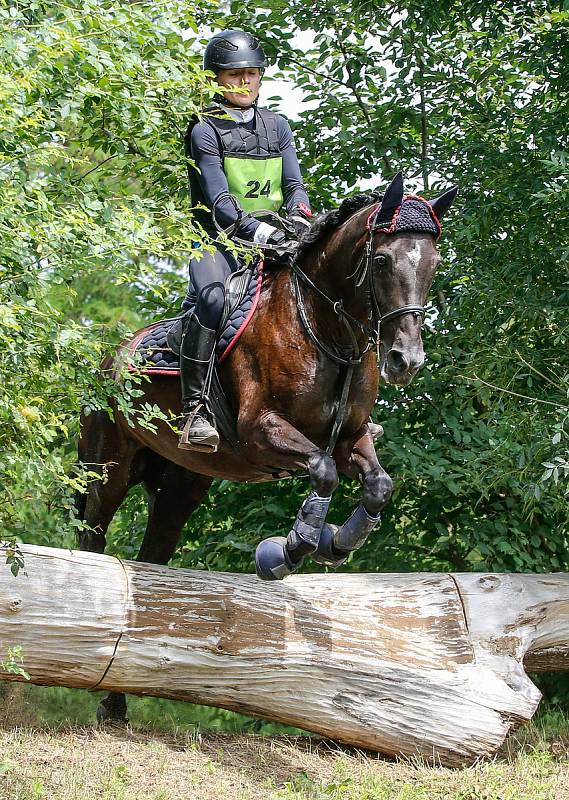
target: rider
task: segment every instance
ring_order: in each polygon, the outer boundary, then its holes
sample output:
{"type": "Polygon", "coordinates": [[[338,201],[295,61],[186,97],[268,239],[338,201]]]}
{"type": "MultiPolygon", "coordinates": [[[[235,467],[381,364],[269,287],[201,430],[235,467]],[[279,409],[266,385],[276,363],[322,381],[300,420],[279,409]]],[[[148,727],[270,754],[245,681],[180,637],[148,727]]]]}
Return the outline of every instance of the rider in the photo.
{"type": "MultiPolygon", "coordinates": [[[[265,221],[248,216],[246,212],[265,209],[277,212],[284,205],[295,230],[299,233],[308,226],[311,215],[308,197],[302,179],[289,124],[281,115],[257,106],[260,82],[267,62],[260,43],[252,35],[241,30],[231,29],[216,34],[207,45],[204,55],[204,69],[215,72],[217,83],[226,89],[221,98],[205,110],[201,121],[194,119],[189,125],[185,140],[185,155],[193,161],[197,169],[187,165],[192,203],[206,206],[209,210],[194,209],[195,217],[209,236],[215,239],[218,233],[213,217],[220,227],[235,226],[233,231],[237,237],[274,249],[278,259],[294,246],[284,232],[265,221]]],[[[191,259],[189,293],[197,298],[195,309],[186,323],[182,341],[180,363],[184,421],[179,448],[216,451],[219,441],[218,433],[207,417],[207,380],[225,297],[224,287],[227,276],[240,267],[236,257],[218,240],[214,254],[202,251],[200,259],[191,259]]]]}

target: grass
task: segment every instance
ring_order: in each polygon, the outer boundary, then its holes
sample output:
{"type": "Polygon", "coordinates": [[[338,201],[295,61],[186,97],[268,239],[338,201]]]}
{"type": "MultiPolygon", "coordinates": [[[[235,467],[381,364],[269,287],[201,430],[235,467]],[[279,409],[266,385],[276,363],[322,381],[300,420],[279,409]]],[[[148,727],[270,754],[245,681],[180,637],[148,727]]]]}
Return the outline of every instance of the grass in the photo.
{"type": "MultiPolygon", "coordinates": [[[[559,712],[547,712],[509,738],[495,759],[463,769],[452,770],[429,766],[420,760],[390,761],[373,754],[342,748],[320,737],[274,734],[270,736],[206,729],[197,724],[178,724],[171,716],[168,730],[142,724],[127,728],[98,729],[92,722],[81,725],[41,720],[34,709],[26,706],[21,694],[10,702],[6,695],[0,709],[0,800],[153,800],[311,800],[463,800],[566,800],[569,796],[569,719],[559,712]]],[[[16,687],[16,695],[28,691],[32,687],[16,687]]],[[[26,696],[34,698],[39,689],[26,696]]]]}

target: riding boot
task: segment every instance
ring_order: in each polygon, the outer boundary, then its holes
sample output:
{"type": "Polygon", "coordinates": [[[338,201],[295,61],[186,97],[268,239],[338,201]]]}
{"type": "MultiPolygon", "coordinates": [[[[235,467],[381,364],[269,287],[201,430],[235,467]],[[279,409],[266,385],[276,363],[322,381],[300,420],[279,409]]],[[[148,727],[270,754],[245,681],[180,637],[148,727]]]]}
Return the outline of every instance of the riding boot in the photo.
{"type": "Polygon", "coordinates": [[[180,371],[182,391],[182,410],[184,417],[178,448],[189,450],[198,450],[202,452],[215,452],[219,444],[219,436],[209,417],[211,413],[208,402],[209,382],[211,375],[210,367],[214,354],[216,339],[216,331],[205,327],[200,323],[196,315],[192,313],[185,325],[180,352],[180,371]]]}

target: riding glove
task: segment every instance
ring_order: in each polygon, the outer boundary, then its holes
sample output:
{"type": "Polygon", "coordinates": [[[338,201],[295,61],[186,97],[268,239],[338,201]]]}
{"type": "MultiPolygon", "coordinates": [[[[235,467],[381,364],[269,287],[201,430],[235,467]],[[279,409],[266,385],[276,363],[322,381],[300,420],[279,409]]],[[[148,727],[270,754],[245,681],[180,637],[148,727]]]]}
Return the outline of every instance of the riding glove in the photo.
{"type": "Polygon", "coordinates": [[[287,238],[284,232],[280,230],[275,230],[267,240],[266,245],[270,250],[271,259],[281,263],[287,263],[297,246],[297,242],[287,238]]]}
{"type": "Polygon", "coordinates": [[[302,204],[295,207],[291,215],[288,219],[288,221],[292,226],[298,239],[302,238],[303,234],[312,226],[312,213],[308,207],[302,204]]]}

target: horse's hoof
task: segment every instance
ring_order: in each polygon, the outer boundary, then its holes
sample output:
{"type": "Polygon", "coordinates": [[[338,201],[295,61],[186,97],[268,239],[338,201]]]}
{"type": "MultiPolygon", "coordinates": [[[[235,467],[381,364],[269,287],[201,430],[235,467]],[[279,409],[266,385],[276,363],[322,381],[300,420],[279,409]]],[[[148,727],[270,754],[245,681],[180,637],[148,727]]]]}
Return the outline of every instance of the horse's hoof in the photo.
{"type": "Polygon", "coordinates": [[[290,557],[286,548],[287,539],[284,537],[271,537],[262,541],[256,548],[256,574],[262,580],[280,580],[298,569],[302,563],[303,559],[297,562],[293,562],[290,557]]]}
{"type": "Polygon", "coordinates": [[[318,563],[334,568],[341,566],[348,559],[349,551],[342,555],[334,548],[334,534],[338,531],[338,526],[326,523],[323,527],[321,533],[318,546],[315,552],[311,554],[312,559],[318,563]]]}
{"type": "Polygon", "coordinates": [[[104,699],[97,708],[96,713],[97,722],[100,726],[107,725],[123,726],[126,727],[129,721],[126,715],[126,710],[118,709],[111,704],[107,703],[104,699]]]}

